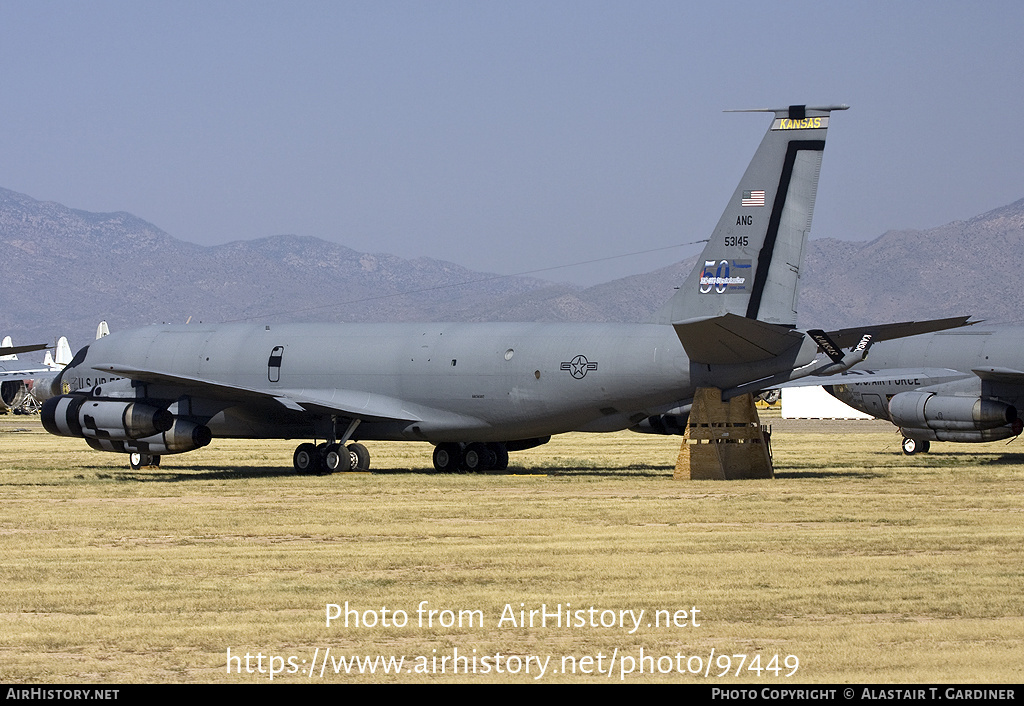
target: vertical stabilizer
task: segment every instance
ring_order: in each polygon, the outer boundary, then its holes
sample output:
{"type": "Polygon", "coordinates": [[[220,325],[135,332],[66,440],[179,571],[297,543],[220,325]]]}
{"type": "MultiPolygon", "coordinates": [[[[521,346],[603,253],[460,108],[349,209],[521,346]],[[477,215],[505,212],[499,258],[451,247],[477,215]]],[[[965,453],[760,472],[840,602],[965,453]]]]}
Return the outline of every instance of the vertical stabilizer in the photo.
{"type": "MultiPolygon", "coordinates": [[[[3,338],[2,342],[0,342],[0,348],[13,348],[13,342],[11,336],[8,335],[3,338]]],[[[0,355],[0,361],[9,361],[18,360],[17,355],[15,354],[10,354],[8,355],[0,355]]]]}
{"type": "Polygon", "coordinates": [[[675,323],[730,314],[791,327],[795,326],[798,283],[804,250],[810,227],[830,112],[848,108],[844,105],[824,107],[791,106],[787,108],[737,112],[773,112],[775,117],[694,268],[680,289],[655,317],[658,323],[675,323]]]}
{"type": "Polygon", "coordinates": [[[67,337],[61,336],[58,340],[56,347],[55,363],[62,368],[73,360],[73,355],[67,337]]]}

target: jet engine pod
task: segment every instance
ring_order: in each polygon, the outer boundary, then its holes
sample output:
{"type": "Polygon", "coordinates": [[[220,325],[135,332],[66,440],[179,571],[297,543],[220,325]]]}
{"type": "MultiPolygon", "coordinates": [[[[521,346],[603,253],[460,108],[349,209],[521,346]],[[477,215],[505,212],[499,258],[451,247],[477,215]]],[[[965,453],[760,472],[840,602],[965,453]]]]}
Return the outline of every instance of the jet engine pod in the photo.
{"type": "Polygon", "coordinates": [[[87,444],[96,450],[123,453],[140,453],[152,455],[162,455],[188,452],[208,445],[212,439],[212,433],[207,426],[183,419],[175,418],[170,428],[160,433],[139,439],[121,439],[86,437],[87,444]]]}
{"type": "Polygon", "coordinates": [[[996,429],[1012,422],[1019,417],[1015,406],[983,397],[965,397],[945,396],[923,391],[910,391],[896,394],[889,403],[890,420],[902,428],[911,428],[969,432],[996,429]]]}
{"type": "Polygon", "coordinates": [[[151,436],[171,429],[174,423],[174,416],[166,410],[138,403],[119,400],[99,400],[72,394],[51,398],[44,403],[41,415],[43,426],[48,432],[58,435],[123,441],[151,436]]]}
{"type": "Polygon", "coordinates": [[[208,445],[212,439],[212,434],[209,427],[186,420],[176,419],[172,427],[161,435],[163,445],[150,443],[149,453],[166,454],[179,453],[193,450],[208,445]]]}

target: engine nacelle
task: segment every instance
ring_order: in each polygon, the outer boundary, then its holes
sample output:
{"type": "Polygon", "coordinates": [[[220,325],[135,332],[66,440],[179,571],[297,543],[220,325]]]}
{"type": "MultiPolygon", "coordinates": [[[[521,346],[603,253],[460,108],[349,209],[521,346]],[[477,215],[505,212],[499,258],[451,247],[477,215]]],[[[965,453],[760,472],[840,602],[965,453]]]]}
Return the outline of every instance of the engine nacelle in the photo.
{"type": "Polygon", "coordinates": [[[641,433],[668,435],[682,435],[686,433],[687,429],[688,414],[663,414],[649,417],[630,428],[630,431],[641,433]]]}
{"type": "Polygon", "coordinates": [[[166,410],[139,403],[107,399],[92,399],[82,395],[71,394],[50,398],[43,404],[41,418],[44,428],[52,434],[90,439],[106,439],[114,441],[123,441],[148,437],[170,430],[175,422],[174,416],[166,410]]]}
{"type": "Polygon", "coordinates": [[[905,437],[921,441],[943,441],[973,443],[978,443],[1002,440],[1016,436],[1020,433],[1019,429],[1012,426],[1002,426],[996,428],[980,430],[938,430],[901,427],[901,432],[905,437]]]}
{"type": "MultiPolygon", "coordinates": [[[[927,429],[946,432],[976,432],[980,430],[995,430],[1015,421],[1019,417],[1015,407],[999,401],[982,397],[966,397],[946,396],[924,391],[910,391],[897,394],[889,402],[890,419],[901,428],[927,429]]],[[[990,439],[969,439],[975,441],[1012,437],[1012,431],[1008,430],[1008,434],[990,439]]]]}
{"type": "Polygon", "coordinates": [[[168,430],[145,438],[124,440],[105,438],[86,437],[87,444],[95,450],[122,453],[140,453],[154,455],[163,455],[188,452],[208,445],[212,439],[212,433],[207,426],[178,418],[168,430]]]}

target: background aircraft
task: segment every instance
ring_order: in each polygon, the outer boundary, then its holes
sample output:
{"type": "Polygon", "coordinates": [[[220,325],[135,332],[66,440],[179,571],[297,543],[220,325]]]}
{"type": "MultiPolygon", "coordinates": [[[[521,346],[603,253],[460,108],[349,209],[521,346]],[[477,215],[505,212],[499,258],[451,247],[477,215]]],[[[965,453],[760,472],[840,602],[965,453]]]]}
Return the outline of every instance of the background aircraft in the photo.
{"type": "Polygon", "coordinates": [[[47,344],[38,344],[14,346],[10,336],[6,336],[0,344],[0,380],[0,413],[6,413],[10,410],[20,413],[25,405],[32,400],[30,393],[35,375],[50,373],[51,369],[44,365],[34,366],[18,359],[18,355],[45,349],[47,344]]]}
{"type": "MultiPolygon", "coordinates": [[[[12,345],[11,336],[6,336],[0,344],[0,353],[4,353],[0,358],[0,413],[5,413],[9,410],[19,413],[33,413],[39,410],[41,403],[52,396],[52,384],[55,377],[73,358],[67,338],[63,336],[59,338],[52,354],[47,344],[36,344],[16,347],[12,345]],[[37,351],[46,349],[43,365],[32,365],[18,359],[17,354],[37,351]]],[[[97,338],[108,333],[107,324],[103,320],[97,330],[97,338]]]]}
{"type": "Polygon", "coordinates": [[[833,379],[820,381],[828,392],[852,407],[876,417],[892,421],[904,436],[902,447],[905,454],[929,451],[931,441],[983,442],[1017,437],[1024,428],[1019,412],[1024,404],[1024,328],[1008,326],[974,326],[881,343],[873,347],[869,360],[833,379]]]}
{"type": "MultiPolygon", "coordinates": [[[[866,347],[836,356],[819,356],[819,340],[794,329],[800,264],[809,230],[830,113],[846,106],[792,107],[774,110],[773,120],[692,273],[650,324],[577,324],[501,323],[220,325],[154,326],[111,334],[82,349],[54,382],[55,396],[44,404],[41,421],[50,433],[84,438],[94,449],[131,454],[131,466],[158,464],[160,455],[200,449],[214,437],[314,439],[296,447],[292,462],[300,474],[370,467],[364,440],[417,440],[432,443],[434,467],[440,471],[506,468],[509,452],[537,446],[561,432],[664,428],[685,416],[697,387],[719,387],[726,398],[803,376],[843,371],[864,357],[866,347]]],[[[932,330],[938,325],[874,328],[874,340],[932,330]]]]}

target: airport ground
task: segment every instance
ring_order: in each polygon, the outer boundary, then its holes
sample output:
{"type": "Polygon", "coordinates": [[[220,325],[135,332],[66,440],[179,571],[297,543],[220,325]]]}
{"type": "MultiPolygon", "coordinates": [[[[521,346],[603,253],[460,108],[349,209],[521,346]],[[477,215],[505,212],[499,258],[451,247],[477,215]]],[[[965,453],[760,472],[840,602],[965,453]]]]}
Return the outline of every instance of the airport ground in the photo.
{"type": "Polygon", "coordinates": [[[631,434],[565,435],[538,449],[514,454],[509,472],[484,475],[432,475],[429,445],[370,443],[374,473],[297,478],[290,468],[294,442],[217,441],[199,452],[165,458],[159,470],[129,471],[124,457],[91,451],[81,441],[47,436],[35,417],[0,417],[0,620],[0,681],[8,683],[243,682],[283,682],[666,682],[782,686],[814,682],[1022,682],[1024,645],[1024,442],[971,445],[935,444],[930,454],[903,456],[893,427],[879,422],[771,422],[777,478],[769,481],[673,481],[679,439],[631,434]]]}

